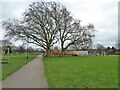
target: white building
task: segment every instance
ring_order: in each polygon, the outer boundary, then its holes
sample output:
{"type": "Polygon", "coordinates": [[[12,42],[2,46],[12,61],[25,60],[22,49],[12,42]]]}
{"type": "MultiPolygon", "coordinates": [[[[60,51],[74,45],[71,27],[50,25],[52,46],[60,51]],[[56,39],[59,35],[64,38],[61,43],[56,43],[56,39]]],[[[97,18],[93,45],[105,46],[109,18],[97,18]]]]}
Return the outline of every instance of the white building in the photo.
{"type": "Polygon", "coordinates": [[[74,55],[75,54],[79,56],[87,56],[88,55],[88,51],[74,51],[74,55]]]}

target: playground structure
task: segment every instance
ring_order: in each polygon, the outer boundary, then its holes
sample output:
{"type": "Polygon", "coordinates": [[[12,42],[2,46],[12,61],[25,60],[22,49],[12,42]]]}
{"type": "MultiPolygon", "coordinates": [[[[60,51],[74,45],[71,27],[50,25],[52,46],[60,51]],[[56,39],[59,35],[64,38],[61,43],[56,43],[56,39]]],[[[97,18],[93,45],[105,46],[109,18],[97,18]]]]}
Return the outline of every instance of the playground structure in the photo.
{"type": "MultiPolygon", "coordinates": [[[[61,56],[62,52],[61,50],[55,50],[51,51],[51,56],[61,56]]],[[[66,56],[72,56],[73,52],[74,51],[66,50],[64,52],[65,57],[66,56]]]]}
{"type": "Polygon", "coordinates": [[[103,51],[100,53],[98,53],[94,51],[92,54],[89,55],[96,56],[106,56],[106,52],[104,51],[103,51]]]}
{"type": "MultiPolygon", "coordinates": [[[[72,55],[81,56],[87,56],[88,55],[88,51],[77,51],[65,50],[64,53],[65,56],[74,56],[72,55]]],[[[61,50],[55,50],[51,51],[51,56],[61,56],[62,52],[61,50]]]]}
{"type": "Polygon", "coordinates": [[[88,55],[88,51],[74,51],[74,54],[78,56],[87,56],[88,55]]]}

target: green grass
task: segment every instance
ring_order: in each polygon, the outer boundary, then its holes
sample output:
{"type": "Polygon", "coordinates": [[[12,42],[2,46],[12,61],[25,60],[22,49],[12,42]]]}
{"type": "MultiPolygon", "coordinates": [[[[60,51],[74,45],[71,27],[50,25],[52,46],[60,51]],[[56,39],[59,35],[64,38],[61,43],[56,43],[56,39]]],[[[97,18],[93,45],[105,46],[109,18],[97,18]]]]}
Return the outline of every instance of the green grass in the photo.
{"type": "Polygon", "coordinates": [[[118,88],[118,56],[81,56],[75,57],[75,56],[73,57],[60,57],[48,58],[44,58],[45,72],[45,74],[47,78],[49,87],[52,88],[118,88]]]}
{"type": "MultiPolygon", "coordinates": [[[[26,64],[32,60],[37,56],[33,55],[29,55],[29,59],[27,62],[26,55],[10,55],[9,58],[9,64],[3,64],[2,67],[2,80],[5,80],[3,79],[8,78],[6,77],[10,75],[21,67],[26,64]]],[[[5,59],[7,56],[4,56],[5,59]]]]}

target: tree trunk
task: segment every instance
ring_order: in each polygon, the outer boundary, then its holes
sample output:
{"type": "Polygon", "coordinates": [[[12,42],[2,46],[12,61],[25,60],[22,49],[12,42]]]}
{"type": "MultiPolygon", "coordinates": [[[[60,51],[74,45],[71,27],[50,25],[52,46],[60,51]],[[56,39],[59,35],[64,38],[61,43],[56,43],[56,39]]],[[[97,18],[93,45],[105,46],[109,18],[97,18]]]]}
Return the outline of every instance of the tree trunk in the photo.
{"type": "Polygon", "coordinates": [[[64,50],[62,48],[61,53],[62,58],[64,55],[64,50]]]}
{"type": "Polygon", "coordinates": [[[50,49],[48,49],[47,52],[47,57],[50,57],[51,56],[50,49]]]}
{"type": "Polygon", "coordinates": [[[62,51],[62,56],[64,56],[64,51],[62,51]]]}
{"type": "MultiPolygon", "coordinates": [[[[64,56],[64,52],[63,43],[61,43],[61,56],[63,57],[64,56]]],[[[61,40],[61,42],[62,42],[62,41],[61,40]]]]}

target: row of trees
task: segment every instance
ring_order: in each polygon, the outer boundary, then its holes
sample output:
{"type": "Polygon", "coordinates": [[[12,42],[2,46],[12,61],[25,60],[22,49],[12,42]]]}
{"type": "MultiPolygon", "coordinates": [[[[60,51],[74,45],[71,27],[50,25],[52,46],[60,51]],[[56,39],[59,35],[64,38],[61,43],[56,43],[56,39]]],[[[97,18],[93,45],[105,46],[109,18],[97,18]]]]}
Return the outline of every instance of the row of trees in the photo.
{"type": "Polygon", "coordinates": [[[8,47],[9,49],[9,53],[12,54],[26,53],[35,54],[37,52],[43,52],[37,49],[35,49],[31,47],[25,47],[27,46],[23,43],[22,45],[16,46],[8,40],[2,40],[2,50],[4,54],[7,54],[8,52],[8,47]]]}
{"type": "Polygon", "coordinates": [[[118,45],[120,44],[118,43],[117,45],[110,47],[112,48],[108,47],[105,47],[101,44],[97,44],[96,51],[99,51],[97,52],[101,53],[101,51],[105,51],[109,53],[110,54],[118,54],[119,50],[118,45]]]}
{"type": "Polygon", "coordinates": [[[86,26],[81,26],[81,21],[72,17],[71,12],[67,10],[67,8],[59,3],[53,2],[36,2],[29,5],[29,8],[25,11],[23,15],[23,19],[19,20],[15,19],[16,20],[12,20],[10,19],[2,22],[3,27],[6,31],[6,33],[5,37],[10,38],[8,39],[14,38],[14,40],[23,40],[29,43],[32,43],[42,47],[47,53],[48,58],[50,55],[50,51],[51,47],[59,41],[61,46],[62,53],[62,57],[64,55],[64,51],[71,46],[78,45],[84,45],[89,46],[92,42],[92,37],[94,37],[94,29],[95,31],[93,24],[85,25],[86,26]]]}
{"type": "MultiPolygon", "coordinates": [[[[37,49],[39,48],[36,49],[31,47],[27,47],[25,43],[21,44],[23,45],[15,46],[14,44],[7,40],[2,40],[3,49],[2,47],[2,49],[5,54],[7,54],[8,50],[9,47],[9,53],[15,54],[24,53],[35,54],[44,53],[46,52],[42,49],[37,49]]],[[[120,49],[118,49],[118,45],[120,45],[119,43],[114,46],[110,47],[105,47],[101,44],[96,44],[96,49],[92,49],[90,46],[88,49],[86,49],[87,47],[82,46],[85,48],[77,47],[75,44],[74,48],[72,44],[72,47],[68,48],[71,50],[77,50],[75,51],[80,50],[84,50],[82,51],[86,50],[90,51],[88,52],[96,51],[100,53],[103,51],[108,52],[110,54],[119,54],[120,49]]],[[[51,50],[59,50],[59,47],[57,46],[55,46],[50,49],[51,50]]]]}

